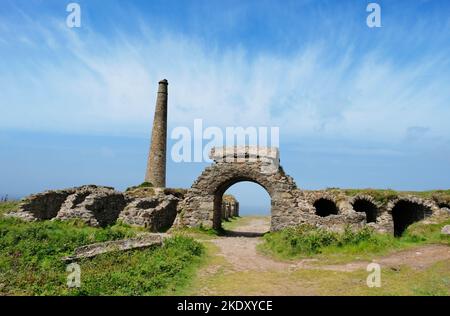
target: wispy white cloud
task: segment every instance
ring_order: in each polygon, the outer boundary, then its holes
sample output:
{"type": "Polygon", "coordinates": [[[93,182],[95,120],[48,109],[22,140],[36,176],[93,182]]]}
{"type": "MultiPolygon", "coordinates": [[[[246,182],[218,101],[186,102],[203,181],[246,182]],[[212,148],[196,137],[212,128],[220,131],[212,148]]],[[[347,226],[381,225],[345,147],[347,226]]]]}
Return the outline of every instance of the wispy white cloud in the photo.
{"type": "MultiPolygon", "coordinates": [[[[23,60],[25,67],[13,55],[1,56],[4,60],[12,59],[15,66],[8,68],[8,61],[0,65],[7,70],[0,73],[0,98],[4,114],[0,118],[3,128],[12,128],[94,133],[133,134],[147,135],[152,117],[157,83],[160,78],[169,79],[169,126],[190,125],[195,118],[203,118],[208,125],[227,126],[251,126],[270,125],[281,126],[281,137],[295,137],[311,135],[376,140],[403,139],[412,126],[425,126],[429,128],[424,137],[447,137],[450,133],[450,126],[442,117],[450,118],[449,70],[449,57],[444,53],[417,57],[413,62],[398,64],[379,47],[359,55],[350,47],[339,55],[331,65],[327,57],[332,48],[324,41],[310,43],[284,56],[266,51],[250,56],[245,47],[223,48],[207,46],[201,40],[170,32],[158,33],[142,22],[139,36],[120,33],[107,37],[92,30],[70,30],[60,21],[52,21],[44,25],[25,19],[34,35],[31,39],[26,32],[13,38],[1,38],[10,45],[30,52],[30,56],[23,60]],[[40,56],[39,51],[53,51],[55,56],[40,56]]],[[[10,27],[3,23],[1,29],[10,27]]]]}

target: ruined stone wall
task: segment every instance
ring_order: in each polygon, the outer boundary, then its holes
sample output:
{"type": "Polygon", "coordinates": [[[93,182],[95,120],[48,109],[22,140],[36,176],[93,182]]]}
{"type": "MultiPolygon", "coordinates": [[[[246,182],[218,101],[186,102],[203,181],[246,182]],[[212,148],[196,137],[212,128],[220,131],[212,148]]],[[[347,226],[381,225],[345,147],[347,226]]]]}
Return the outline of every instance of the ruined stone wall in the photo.
{"type": "Polygon", "coordinates": [[[220,227],[220,220],[229,216],[229,211],[226,205],[222,207],[222,194],[232,185],[241,181],[250,181],[260,184],[270,195],[272,204],[271,215],[271,230],[274,231],[302,224],[308,224],[336,231],[341,231],[346,227],[359,229],[367,225],[380,232],[391,233],[397,233],[400,221],[400,231],[410,223],[422,219],[430,219],[443,214],[448,216],[447,207],[449,201],[426,199],[404,194],[389,197],[385,200],[377,200],[377,196],[369,193],[350,195],[345,191],[337,189],[312,191],[301,190],[297,189],[294,180],[285,174],[280,165],[275,172],[268,173],[263,171],[268,163],[278,159],[278,154],[250,161],[248,158],[258,152],[254,148],[249,150],[248,147],[234,147],[234,161],[226,149],[213,150],[210,156],[214,161],[213,165],[208,166],[187,192],[184,199],[178,204],[178,214],[175,222],[176,226],[201,227],[220,227]],[[395,205],[399,209],[396,221],[393,212],[395,205]],[[402,201],[409,201],[408,208],[400,206],[402,201]],[[239,155],[245,159],[236,159],[239,155]]]}
{"type": "Polygon", "coordinates": [[[141,193],[133,191],[129,194],[120,192],[108,187],[89,185],[64,190],[48,191],[30,196],[22,200],[17,211],[7,215],[28,221],[47,220],[52,219],[64,221],[69,220],[80,220],[88,225],[96,227],[115,224],[118,219],[127,224],[144,227],[153,232],[164,231],[171,227],[175,218],[178,202],[183,195],[183,191],[173,189],[175,195],[167,194],[164,190],[156,194],[144,188],[141,193]],[[153,196],[148,196],[150,192],[153,196]]]}
{"type": "Polygon", "coordinates": [[[67,197],[75,192],[75,189],[68,189],[64,190],[51,190],[31,195],[25,199],[21,201],[18,208],[17,217],[27,221],[34,221],[40,219],[51,219],[57,216],[57,214],[67,197]]]}
{"type": "Polygon", "coordinates": [[[143,227],[153,232],[165,231],[171,227],[175,219],[177,212],[177,204],[179,200],[178,198],[172,195],[165,195],[161,194],[153,197],[143,198],[138,198],[131,200],[121,213],[120,212],[119,220],[126,224],[143,227]]]}
{"type": "Polygon", "coordinates": [[[62,205],[55,218],[61,220],[79,219],[91,226],[105,226],[114,224],[119,214],[125,206],[125,200],[123,194],[109,187],[89,186],[85,186],[76,189],[74,193],[68,196],[62,205]]]}
{"type": "Polygon", "coordinates": [[[8,214],[29,221],[55,219],[64,220],[79,219],[92,226],[103,226],[114,224],[118,220],[130,225],[143,227],[152,232],[161,232],[171,227],[175,219],[177,226],[197,226],[202,223],[206,226],[214,224],[215,213],[230,217],[239,215],[239,204],[234,198],[226,196],[222,199],[218,213],[214,202],[225,188],[218,186],[219,179],[234,179],[225,186],[242,179],[243,174],[263,185],[272,197],[272,231],[301,224],[308,224],[340,232],[347,226],[357,229],[367,226],[373,227],[376,231],[400,235],[409,224],[418,221],[423,221],[427,223],[435,223],[450,216],[450,209],[439,200],[432,198],[425,199],[411,194],[394,194],[381,200],[375,195],[368,193],[349,195],[344,191],[339,189],[310,191],[296,189],[293,184],[281,170],[267,181],[255,177],[251,178],[256,166],[243,163],[226,165],[217,164],[209,169],[191,190],[174,189],[150,190],[146,188],[123,193],[116,191],[112,188],[91,185],[62,190],[48,191],[27,197],[20,203],[18,212],[8,214]],[[332,210],[328,213],[317,210],[324,205],[332,210]],[[320,205],[316,201],[326,201],[320,205]]]}
{"type": "MultiPolygon", "coordinates": [[[[414,218],[414,215],[410,219],[410,223],[423,219],[431,221],[435,218],[450,215],[444,208],[439,207],[438,203],[432,199],[426,199],[410,194],[395,194],[379,201],[376,196],[369,193],[364,193],[348,196],[344,190],[334,189],[330,190],[303,191],[299,194],[303,196],[301,199],[309,205],[308,213],[316,215],[306,219],[309,223],[334,230],[341,230],[348,225],[355,228],[359,228],[366,225],[372,227],[378,232],[394,234],[395,229],[393,211],[394,207],[398,206],[402,202],[408,202],[410,209],[402,210],[410,214],[415,208],[421,217],[414,218]],[[314,206],[315,202],[321,199],[325,199],[334,203],[338,211],[336,215],[332,214],[324,217],[317,217],[317,209],[314,206]]],[[[304,214],[303,218],[308,218],[304,214]]]]}

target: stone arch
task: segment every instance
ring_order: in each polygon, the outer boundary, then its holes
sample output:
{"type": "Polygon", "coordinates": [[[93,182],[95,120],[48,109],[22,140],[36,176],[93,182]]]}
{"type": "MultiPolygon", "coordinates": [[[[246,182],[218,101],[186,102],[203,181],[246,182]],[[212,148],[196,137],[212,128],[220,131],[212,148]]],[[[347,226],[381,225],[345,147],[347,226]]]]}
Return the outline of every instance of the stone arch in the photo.
{"type": "Polygon", "coordinates": [[[379,215],[379,207],[375,201],[372,196],[366,195],[358,195],[352,199],[350,203],[352,206],[354,211],[358,212],[362,212],[366,214],[366,222],[369,223],[376,223],[378,215],[379,215]]]}
{"type": "Polygon", "coordinates": [[[313,205],[315,209],[315,214],[321,217],[326,217],[330,215],[336,215],[340,212],[334,200],[330,198],[324,197],[320,197],[314,201],[313,205]]]}
{"type": "Polygon", "coordinates": [[[249,181],[257,184],[264,188],[270,196],[271,202],[271,230],[277,230],[288,225],[294,215],[289,215],[289,213],[295,206],[295,198],[292,192],[296,190],[296,185],[293,179],[285,174],[278,162],[278,149],[275,156],[264,156],[259,153],[257,159],[250,159],[252,152],[249,148],[245,148],[242,152],[244,159],[238,160],[234,154],[231,160],[226,159],[228,155],[223,155],[223,151],[220,151],[219,158],[215,159],[213,164],[206,168],[194,183],[185,196],[184,200],[179,203],[176,225],[186,226],[190,227],[201,226],[207,228],[220,228],[221,222],[221,208],[222,196],[227,189],[238,182],[249,181]],[[269,164],[272,168],[267,168],[269,164]]]}
{"type": "Polygon", "coordinates": [[[432,215],[432,210],[430,206],[422,200],[417,198],[412,198],[404,197],[391,202],[388,209],[392,216],[394,227],[394,236],[400,237],[409,225],[424,219],[432,215]]]}

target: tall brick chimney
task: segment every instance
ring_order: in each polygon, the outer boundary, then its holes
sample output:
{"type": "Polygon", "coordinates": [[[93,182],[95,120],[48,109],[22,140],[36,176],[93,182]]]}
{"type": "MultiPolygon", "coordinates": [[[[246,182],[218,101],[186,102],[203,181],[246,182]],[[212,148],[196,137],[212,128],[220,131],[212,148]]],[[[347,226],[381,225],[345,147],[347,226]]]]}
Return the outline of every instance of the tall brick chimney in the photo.
{"type": "Polygon", "coordinates": [[[152,183],[154,187],[164,188],[166,184],[166,157],[167,135],[167,111],[168,89],[168,81],[165,79],[159,82],[153,125],[150,148],[147,164],[145,179],[146,182],[152,183]]]}

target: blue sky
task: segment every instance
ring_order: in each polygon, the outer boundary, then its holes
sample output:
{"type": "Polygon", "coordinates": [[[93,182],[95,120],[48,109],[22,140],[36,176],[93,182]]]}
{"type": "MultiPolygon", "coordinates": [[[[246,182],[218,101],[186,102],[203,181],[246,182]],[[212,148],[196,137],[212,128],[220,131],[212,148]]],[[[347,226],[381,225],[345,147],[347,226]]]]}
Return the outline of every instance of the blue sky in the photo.
{"type": "MultiPolygon", "coordinates": [[[[158,79],[169,79],[169,132],[178,126],[191,126],[195,118],[203,118],[205,126],[280,126],[281,164],[301,188],[366,187],[420,190],[450,187],[450,3],[446,1],[418,0],[376,1],[382,8],[382,28],[368,28],[366,22],[368,1],[232,1],[228,0],[190,1],[104,1],[100,0],[78,1],[82,9],[81,28],[70,29],[65,25],[67,0],[2,0],[0,6],[0,195],[20,197],[33,192],[90,183],[110,185],[120,189],[141,182],[143,178],[158,79]]],[[[168,160],[168,186],[189,187],[206,163],[175,163],[168,160]]],[[[256,185],[239,184],[229,189],[250,209],[268,209],[268,195],[256,185]]]]}

